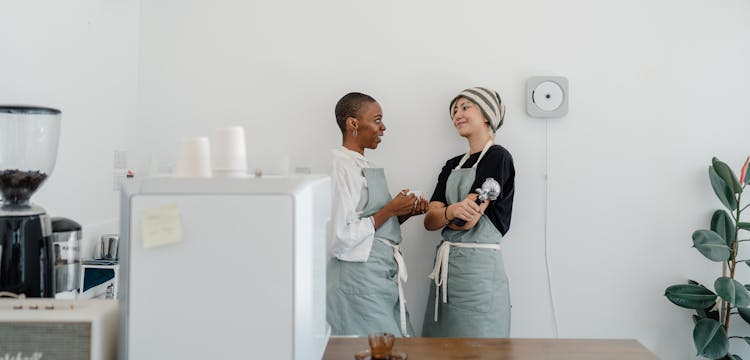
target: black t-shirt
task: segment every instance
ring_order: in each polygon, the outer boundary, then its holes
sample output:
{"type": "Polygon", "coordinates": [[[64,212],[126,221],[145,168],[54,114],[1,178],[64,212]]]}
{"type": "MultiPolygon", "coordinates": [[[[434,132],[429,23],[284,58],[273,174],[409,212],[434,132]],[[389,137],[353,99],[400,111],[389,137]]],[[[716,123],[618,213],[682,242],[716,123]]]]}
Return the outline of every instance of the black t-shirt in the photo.
{"type": "MultiPolygon", "coordinates": [[[[471,188],[472,193],[476,188],[480,188],[486,178],[494,178],[501,186],[501,194],[495,201],[491,201],[484,213],[494,225],[504,236],[507,232],[510,225],[514,192],[514,183],[515,171],[511,154],[503,147],[499,145],[493,145],[488,150],[477,166],[476,178],[471,188]]],[[[445,192],[447,179],[451,172],[459,163],[464,153],[447,161],[438,177],[438,181],[430,201],[439,201],[447,204],[445,192]]],[[[470,154],[470,156],[461,168],[471,168],[477,160],[481,152],[470,154]]]]}

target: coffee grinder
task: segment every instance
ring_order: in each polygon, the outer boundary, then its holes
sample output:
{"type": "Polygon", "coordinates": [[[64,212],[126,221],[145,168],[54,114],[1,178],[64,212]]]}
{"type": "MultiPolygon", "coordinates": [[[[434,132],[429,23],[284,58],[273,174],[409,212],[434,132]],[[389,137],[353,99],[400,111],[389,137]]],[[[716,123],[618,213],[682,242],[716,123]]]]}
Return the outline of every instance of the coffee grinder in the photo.
{"type": "Polygon", "coordinates": [[[28,106],[0,106],[0,193],[2,200],[0,207],[0,296],[55,297],[54,263],[55,259],[54,253],[51,221],[43,208],[29,202],[30,198],[51,174],[55,164],[58,145],[61,112],[56,109],[28,106]]]}

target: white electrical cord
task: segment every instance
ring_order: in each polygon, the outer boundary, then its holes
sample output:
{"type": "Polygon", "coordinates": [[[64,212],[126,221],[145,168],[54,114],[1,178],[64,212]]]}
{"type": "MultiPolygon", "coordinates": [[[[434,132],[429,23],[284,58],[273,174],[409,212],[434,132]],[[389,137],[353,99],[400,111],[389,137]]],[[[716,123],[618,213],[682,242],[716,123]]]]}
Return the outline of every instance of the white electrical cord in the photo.
{"type": "Polygon", "coordinates": [[[18,299],[26,299],[25,294],[16,294],[11,292],[1,291],[0,292],[0,298],[5,298],[3,297],[18,299]]]}
{"type": "Polygon", "coordinates": [[[550,175],[551,152],[550,129],[550,124],[549,120],[546,120],[546,161],[545,184],[545,201],[544,233],[545,253],[545,262],[547,274],[547,278],[549,293],[549,297],[552,314],[553,330],[553,334],[554,338],[559,338],[559,332],[556,312],[556,308],[553,295],[552,283],[550,267],[549,232],[550,197],[549,193],[550,175]]]}

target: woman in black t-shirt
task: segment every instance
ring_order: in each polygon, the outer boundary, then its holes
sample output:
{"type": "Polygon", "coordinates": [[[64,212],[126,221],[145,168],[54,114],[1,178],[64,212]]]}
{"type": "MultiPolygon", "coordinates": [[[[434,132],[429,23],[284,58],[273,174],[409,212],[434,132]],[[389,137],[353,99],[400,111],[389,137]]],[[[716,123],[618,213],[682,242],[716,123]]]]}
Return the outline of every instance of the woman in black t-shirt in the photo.
{"type": "Polygon", "coordinates": [[[506,149],[494,144],[495,134],[504,121],[505,106],[496,92],[485,88],[475,87],[463,91],[451,101],[449,109],[453,123],[459,135],[467,140],[469,148],[466,154],[457,156],[447,161],[441,172],[424,221],[425,228],[430,231],[442,229],[442,241],[438,247],[433,271],[430,275],[431,283],[422,336],[429,337],[508,337],[510,329],[510,296],[500,248],[501,239],[509,228],[512,210],[515,172],[512,157],[506,149]],[[498,199],[477,204],[474,189],[479,188],[487,178],[494,178],[502,186],[498,199]],[[455,219],[462,219],[466,223],[460,226],[454,223],[455,219]]]}

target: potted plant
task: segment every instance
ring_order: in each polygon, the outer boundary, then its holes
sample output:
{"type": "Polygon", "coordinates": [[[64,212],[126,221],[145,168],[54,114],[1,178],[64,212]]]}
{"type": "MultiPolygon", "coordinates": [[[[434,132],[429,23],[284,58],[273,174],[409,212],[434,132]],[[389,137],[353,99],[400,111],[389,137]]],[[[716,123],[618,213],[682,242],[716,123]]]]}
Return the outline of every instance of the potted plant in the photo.
{"type": "Polygon", "coordinates": [[[698,356],[713,359],[741,360],[740,356],[729,353],[729,339],[737,339],[750,343],[750,336],[729,336],[729,324],[733,315],[737,315],[750,324],[750,285],[744,285],[734,279],[738,266],[750,266],[750,260],[738,257],[738,244],[750,239],[739,239],[740,230],[750,231],[750,222],[741,222],[741,214],[750,204],[742,206],[742,192],[750,182],[749,156],[742,167],[739,180],[728,165],[714,157],[708,171],[710,182],[717,197],[727,210],[721,209],[715,211],[712,216],[709,229],[696,230],[692,235],[693,245],[703,255],[711,261],[722,262],[722,276],[717,278],[713,285],[713,291],[700,283],[690,280],[685,284],[672,285],[666,289],[665,296],[673,303],[681,307],[695,310],[693,337],[698,356]]]}

